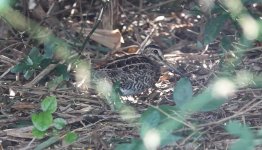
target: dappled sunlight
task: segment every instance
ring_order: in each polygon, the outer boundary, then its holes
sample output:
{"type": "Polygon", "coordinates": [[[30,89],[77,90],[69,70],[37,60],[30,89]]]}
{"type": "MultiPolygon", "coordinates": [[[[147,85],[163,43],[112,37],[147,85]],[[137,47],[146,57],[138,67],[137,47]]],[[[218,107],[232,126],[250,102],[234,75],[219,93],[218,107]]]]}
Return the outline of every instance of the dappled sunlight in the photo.
{"type": "Polygon", "coordinates": [[[129,106],[124,106],[120,111],[120,113],[119,111],[121,117],[124,121],[131,122],[135,121],[138,117],[139,115],[133,107],[129,106]]]}
{"type": "Polygon", "coordinates": [[[205,12],[210,12],[214,6],[214,0],[199,0],[199,4],[202,11],[205,12]]]}
{"type": "Polygon", "coordinates": [[[242,3],[241,0],[232,0],[234,1],[230,0],[223,0],[223,2],[229,9],[233,14],[237,14],[241,13],[241,12],[244,8],[242,3]]]}
{"type": "Polygon", "coordinates": [[[255,40],[259,35],[259,33],[260,31],[258,22],[250,15],[246,13],[246,11],[241,1],[239,0],[230,1],[224,0],[224,4],[228,7],[229,11],[234,15],[242,28],[244,36],[249,40],[255,40]]]}
{"type": "Polygon", "coordinates": [[[262,110],[261,91],[262,84],[261,80],[262,14],[262,3],[258,0],[253,1],[235,0],[212,0],[180,1],[166,0],[162,1],[138,0],[124,2],[109,0],[73,0],[45,1],[29,0],[25,1],[5,0],[0,0],[0,103],[0,128],[1,132],[0,141],[0,149],[55,149],[110,149],[123,150],[144,149],[151,150],[174,149],[232,149],[236,145],[244,149],[262,147],[259,133],[262,122],[260,116],[262,110]],[[234,120],[240,120],[234,123],[226,123],[234,120]]]}
{"type": "Polygon", "coordinates": [[[149,129],[151,130],[148,130],[143,139],[144,144],[147,149],[148,150],[157,150],[157,149],[160,145],[161,138],[158,130],[154,129],[149,129]]]}
{"type": "MultiPolygon", "coordinates": [[[[3,9],[7,6],[8,6],[8,2],[10,1],[6,0],[0,0],[0,9],[3,9]]],[[[1,11],[2,10],[0,10],[0,11],[1,11]]]]}
{"type": "Polygon", "coordinates": [[[239,22],[243,30],[244,36],[249,40],[254,40],[259,36],[260,28],[259,30],[259,25],[255,19],[249,15],[245,14],[244,14],[239,17],[239,22]]]}
{"type": "Polygon", "coordinates": [[[253,75],[252,73],[245,70],[240,70],[242,71],[237,72],[236,76],[235,81],[238,87],[245,87],[254,83],[253,79],[253,75]]]}
{"type": "Polygon", "coordinates": [[[103,79],[99,79],[101,80],[97,80],[96,85],[96,89],[98,94],[101,94],[106,97],[110,96],[111,92],[112,94],[113,89],[113,85],[109,80],[103,79]]]}
{"type": "Polygon", "coordinates": [[[233,82],[228,79],[224,78],[220,78],[222,79],[219,79],[213,84],[212,89],[212,96],[215,98],[228,98],[234,94],[236,90],[236,86],[233,82]]]}
{"type": "Polygon", "coordinates": [[[79,88],[83,88],[84,86],[82,85],[89,86],[91,84],[90,81],[90,79],[91,75],[90,70],[87,63],[81,63],[77,68],[76,66],[75,76],[77,85],[75,85],[79,88]]]}

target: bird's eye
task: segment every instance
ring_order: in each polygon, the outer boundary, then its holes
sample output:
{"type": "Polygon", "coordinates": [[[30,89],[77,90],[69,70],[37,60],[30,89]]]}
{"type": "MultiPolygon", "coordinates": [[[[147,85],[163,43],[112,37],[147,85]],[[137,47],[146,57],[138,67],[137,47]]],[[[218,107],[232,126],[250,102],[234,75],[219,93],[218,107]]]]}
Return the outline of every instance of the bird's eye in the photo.
{"type": "Polygon", "coordinates": [[[158,50],[153,50],[153,53],[158,54],[158,50]]]}

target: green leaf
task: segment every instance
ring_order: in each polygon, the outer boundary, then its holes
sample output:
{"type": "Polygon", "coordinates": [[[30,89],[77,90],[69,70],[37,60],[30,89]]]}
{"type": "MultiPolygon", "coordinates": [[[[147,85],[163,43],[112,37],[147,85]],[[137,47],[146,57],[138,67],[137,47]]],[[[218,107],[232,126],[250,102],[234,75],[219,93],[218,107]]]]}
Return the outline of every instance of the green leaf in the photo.
{"type": "Polygon", "coordinates": [[[257,20],[257,22],[259,26],[259,34],[257,38],[257,40],[261,42],[262,40],[262,23],[261,19],[259,20],[257,20]]]}
{"type": "Polygon", "coordinates": [[[261,3],[261,0],[241,0],[242,3],[246,5],[256,3],[261,3]]]}
{"type": "Polygon", "coordinates": [[[67,144],[71,144],[76,141],[78,137],[76,133],[72,132],[69,132],[69,134],[68,132],[64,138],[64,140],[67,144]]]}
{"type": "Polygon", "coordinates": [[[159,123],[160,123],[161,119],[161,115],[159,111],[153,108],[149,108],[148,110],[143,113],[140,119],[141,124],[140,135],[143,137],[147,132],[148,131],[153,128],[156,128],[159,123]]]}
{"type": "Polygon", "coordinates": [[[63,75],[63,79],[68,81],[70,76],[69,72],[67,70],[67,66],[63,64],[59,64],[55,69],[55,72],[59,75],[63,75]]]}
{"type": "Polygon", "coordinates": [[[143,142],[140,140],[136,139],[132,139],[131,143],[125,144],[121,144],[117,145],[115,150],[145,150],[146,148],[144,146],[143,142]]]}
{"type": "Polygon", "coordinates": [[[214,41],[219,33],[224,24],[226,20],[230,18],[230,17],[227,13],[223,13],[225,14],[222,14],[208,20],[207,24],[205,25],[204,38],[204,45],[206,45],[214,41]]]}
{"type": "Polygon", "coordinates": [[[209,102],[205,104],[206,105],[199,110],[205,112],[207,111],[210,111],[218,109],[225,101],[227,99],[221,98],[215,98],[210,96],[209,98],[210,100],[209,102]]]}
{"type": "Polygon", "coordinates": [[[27,81],[31,76],[32,78],[32,76],[35,71],[30,69],[30,70],[25,71],[24,76],[24,77],[27,81]]]}
{"type": "Polygon", "coordinates": [[[252,139],[246,139],[246,138],[244,139],[242,138],[240,139],[234,143],[230,146],[230,150],[255,150],[255,147],[253,143],[252,139]]]}
{"type": "Polygon", "coordinates": [[[232,43],[233,41],[227,36],[223,36],[223,37],[221,41],[220,46],[224,48],[225,50],[229,50],[232,49],[232,43]]]}
{"type": "Polygon", "coordinates": [[[48,59],[53,57],[55,48],[57,46],[55,42],[55,41],[48,40],[48,41],[44,43],[44,50],[45,54],[44,52],[44,58],[48,58],[48,59]]]}
{"type": "Polygon", "coordinates": [[[63,77],[61,74],[59,77],[55,77],[52,81],[49,82],[47,86],[49,88],[47,89],[52,89],[53,87],[57,87],[58,85],[64,81],[63,78],[63,77]]]}
{"type": "Polygon", "coordinates": [[[113,110],[120,111],[122,109],[123,105],[123,104],[120,97],[119,93],[120,89],[119,91],[120,84],[121,83],[117,82],[113,84],[113,87],[109,97],[107,97],[107,99],[113,110]]]}
{"type": "MultiPolygon", "coordinates": [[[[173,116],[177,109],[175,106],[171,106],[164,105],[160,106],[159,105],[158,109],[154,108],[149,108],[141,115],[140,122],[141,126],[140,131],[140,136],[143,137],[144,137],[147,132],[152,129],[160,130],[162,130],[158,127],[167,121],[170,120],[175,121],[172,119],[168,118],[169,116],[167,115],[173,116]]],[[[165,127],[166,130],[168,128],[168,130],[169,131],[170,131],[169,129],[172,129],[172,127],[169,128],[169,127],[165,127]]],[[[174,124],[174,122],[171,123],[174,124]]],[[[162,136],[162,133],[161,134],[162,136]]]]}
{"type": "Polygon", "coordinates": [[[30,57],[26,57],[26,64],[30,66],[32,66],[34,64],[31,58],[30,57]]]}
{"type": "Polygon", "coordinates": [[[54,119],[54,120],[53,124],[55,128],[60,130],[65,127],[66,123],[67,123],[66,120],[65,120],[62,118],[58,118],[54,119]]]}
{"type": "Polygon", "coordinates": [[[56,97],[52,96],[49,96],[45,98],[41,103],[41,108],[42,110],[47,112],[54,113],[56,111],[57,107],[57,102],[56,97]]]}
{"type": "Polygon", "coordinates": [[[28,55],[27,60],[27,64],[32,66],[34,69],[38,68],[40,64],[44,58],[39,51],[39,49],[38,49],[34,47],[34,49],[33,47],[28,55]]]}
{"type": "Polygon", "coordinates": [[[41,143],[39,143],[34,149],[34,150],[38,150],[51,149],[47,147],[49,147],[53,144],[59,141],[60,141],[60,137],[58,136],[54,136],[52,137],[51,137],[45,141],[41,143]]]}
{"type": "Polygon", "coordinates": [[[187,78],[181,78],[177,83],[176,87],[174,89],[173,96],[173,100],[177,103],[175,104],[179,107],[183,105],[192,99],[193,93],[192,86],[190,80],[187,78]]]}
{"type": "Polygon", "coordinates": [[[30,51],[28,55],[30,57],[32,57],[40,55],[39,49],[35,47],[33,47],[30,51]]]}
{"type": "Polygon", "coordinates": [[[230,133],[236,136],[240,137],[240,139],[238,141],[231,145],[231,146],[230,150],[251,150],[255,149],[254,136],[252,132],[249,127],[243,125],[238,121],[230,121],[226,127],[226,130],[230,133]]]}
{"type": "Polygon", "coordinates": [[[26,66],[26,62],[25,64],[22,60],[22,62],[13,67],[11,70],[12,73],[20,73],[28,69],[29,68],[27,64],[26,66]]]}
{"type": "Polygon", "coordinates": [[[32,130],[32,132],[33,136],[37,138],[38,139],[42,139],[44,136],[46,132],[45,131],[41,131],[34,127],[32,130]]]}
{"type": "Polygon", "coordinates": [[[45,131],[49,128],[53,121],[53,117],[50,112],[41,112],[37,114],[33,114],[31,119],[32,119],[33,124],[35,128],[41,131],[45,131]]]}
{"type": "Polygon", "coordinates": [[[173,135],[171,132],[170,135],[164,136],[165,137],[161,139],[161,146],[164,146],[168,144],[173,143],[183,138],[181,136],[173,135]]]}
{"type": "Polygon", "coordinates": [[[226,130],[230,133],[237,136],[246,138],[253,139],[253,135],[254,136],[252,132],[249,127],[243,125],[238,121],[230,121],[226,127],[226,130]]]}

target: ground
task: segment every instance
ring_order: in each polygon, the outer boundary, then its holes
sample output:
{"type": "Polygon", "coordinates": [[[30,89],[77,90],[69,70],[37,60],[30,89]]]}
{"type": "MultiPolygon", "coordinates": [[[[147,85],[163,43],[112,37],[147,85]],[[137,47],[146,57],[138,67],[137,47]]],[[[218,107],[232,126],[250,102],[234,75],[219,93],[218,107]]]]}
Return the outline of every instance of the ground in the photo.
{"type": "MultiPolygon", "coordinates": [[[[89,75],[88,68],[93,68],[117,57],[134,53],[148,42],[152,42],[162,47],[167,61],[171,64],[182,70],[189,80],[193,93],[193,102],[201,98],[201,93],[207,89],[217,89],[214,94],[226,97],[222,105],[207,105],[183,116],[183,127],[169,132],[175,135],[179,135],[180,139],[160,147],[158,149],[229,149],[238,139],[242,140],[248,137],[253,146],[260,150],[261,137],[262,81],[261,73],[262,51],[261,45],[262,29],[261,21],[262,13],[262,4],[256,1],[248,2],[236,2],[232,5],[241,4],[242,11],[235,11],[228,2],[213,1],[209,3],[202,1],[197,2],[168,0],[162,1],[133,0],[129,1],[122,0],[118,1],[112,0],[105,4],[98,0],[81,0],[75,1],[63,0],[58,2],[51,0],[47,2],[41,1],[10,1],[10,6],[0,7],[0,46],[0,108],[0,149],[32,149],[36,148],[63,149],[115,149],[118,144],[130,144],[132,139],[143,139],[140,130],[147,108],[153,108],[160,111],[162,106],[178,107],[173,95],[181,77],[163,66],[162,75],[156,86],[143,93],[130,97],[120,97],[123,104],[129,108],[123,112],[113,109],[104,96],[82,79],[89,75]],[[34,127],[30,118],[43,110],[41,101],[48,96],[54,96],[57,101],[57,109],[51,114],[55,118],[62,118],[66,120],[66,126],[61,130],[56,130],[51,126],[43,139],[35,139],[31,133],[34,127]],[[243,132],[233,131],[228,125],[232,120],[237,121],[243,126],[243,132]],[[66,143],[63,139],[69,132],[77,133],[78,138],[70,144],[66,143]],[[102,7],[104,11],[101,18],[101,22],[91,37],[85,41],[86,37],[99,19],[102,7]],[[123,114],[131,115],[127,120],[123,114]],[[245,20],[250,26],[246,27],[245,20]],[[256,140],[259,144],[254,144],[256,140]]],[[[172,115],[167,118],[175,120],[177,116],[172,115]]]]}

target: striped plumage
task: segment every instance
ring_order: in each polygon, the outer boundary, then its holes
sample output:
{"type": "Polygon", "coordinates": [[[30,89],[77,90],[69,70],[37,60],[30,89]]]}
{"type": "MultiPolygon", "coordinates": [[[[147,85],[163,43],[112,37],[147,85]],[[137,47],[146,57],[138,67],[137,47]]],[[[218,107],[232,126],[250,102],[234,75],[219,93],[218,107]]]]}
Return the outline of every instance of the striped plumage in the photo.
{"type": "Polygon", "coordinates": [[[103,78],[108,80],[113,83],[120,82],[120,88],[121,94],[125,96],[138,94],[153,86],[158,80],[160,76],[160,70],[161,66],[165,64],[161,50],[158,46],[154,45],[148,45],[142,50],[141,54],[134,54],[121,57],[118,58],[109,62],[108,63],[97,68],[95,68],[94,73],[95,77],[99,79],[103,78]]]}

